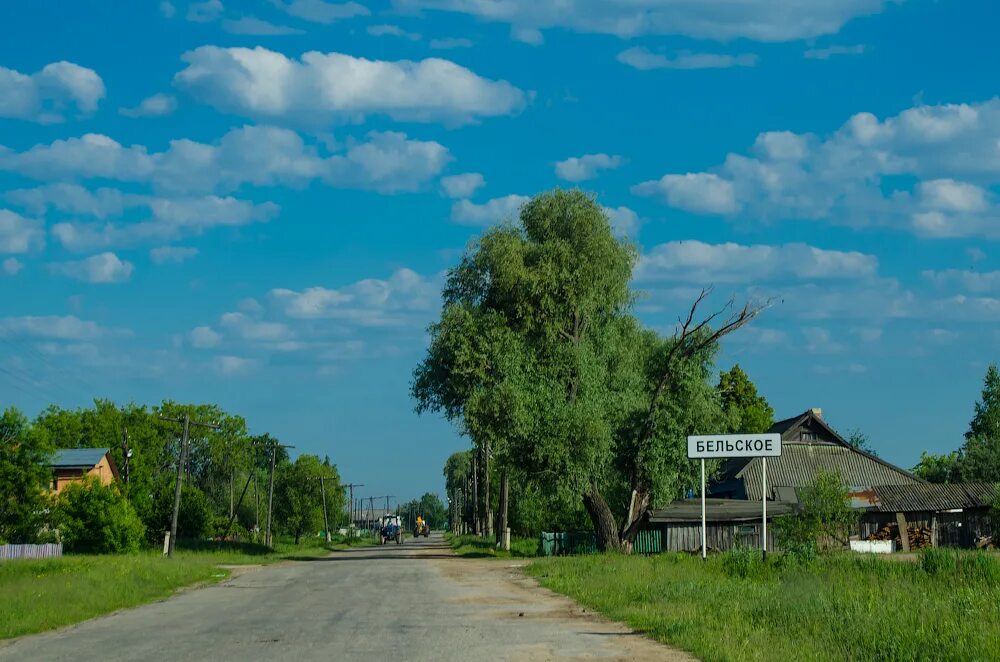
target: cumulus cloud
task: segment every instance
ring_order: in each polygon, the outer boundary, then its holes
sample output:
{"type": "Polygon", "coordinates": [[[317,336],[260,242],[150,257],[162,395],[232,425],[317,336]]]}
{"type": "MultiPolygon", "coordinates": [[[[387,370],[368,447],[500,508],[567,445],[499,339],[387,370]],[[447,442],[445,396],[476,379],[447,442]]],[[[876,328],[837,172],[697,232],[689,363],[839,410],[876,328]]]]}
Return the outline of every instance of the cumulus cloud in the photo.
{"type": "Polygon", "coordinates": [[[970,293],[1000,292],[1000,271],[981,272],[970,270],[949,269],[940,271],[930,270],[923,271],[921,275],[927,281],[937,287],[948,289],[955,289],[970,293]]]}
{"type": "Polygon", "coordinates": [[[737,67],[755,67],[759,58],[753,54],[728,55],[724,54],[681,52],[671,57],[651,51],[643,47],[634,47],[621,52],[617,57],[618,61],[639,70],[668,69],[715,69],[737,67]]]}
{"type": "Polygon", "coordinates": [[[213,358],[213,367],[220,375],[229,376],[244,374],[250,372],[259,365],[259,361],[244,357],[229,355],[221,355],[213,358]]]}
{"type": "Polygon", "coordinates": [[[193,247],[167,246],[160,246],[150,250],[150,258],[155,264],[180,263],[192,258],[198,254],[198,249],[193,247]]]}
{"type": "Polygon", "coordinates": [[[595,178],[601,170],[619,168],[624,161],[620,156],[598,153],[596,154],[588,154],[578,157],[573,157],[555,163],[555,174],[561,179],[574,182],[579,182],[595,178]]]}
{"type": "Polygon", "coordinates": [[[324,24],[329,24],[336,21],[361,16],[367,16],[371,13],[365,6],[355,2],[336,3],[323,0],[292,0],[288,2],[281,0],[271,0],[274,5],[291,15],[307,21],[324,24]]]}
{"type": "Polygon", "coordinates": [[[6,276],[13,276],[19,273],[23,268],[24,264],[16,258],[11,257],[3,260],[0,264],[0,269],[6,276]]]}
{"type": "Polygon", "coordinates": [[[671,206],[707,214],[737,215],[764,220],[819,220],[854,226],[880,225],[901,228],[926,237],[1000,236],[1000,208],[990,188],[1000,181],[1000,98],[981,103],[913,107],[883,121],[869,113],[857,113],[827,138],[785,131],[761,133],[747,154],[730,153],[721,165],[708,172],[671,175],[633,187],[637,194],[658,194],[671,206]]]}
{"type": "Polygon", "coordinates": [[[232,34],[258,36],[281,36],[303,34],[303,30],[286,26],[274,24],[254,16],[243,16],[237,19],[227,19],[222,21],[222,27],[225,32],[232,34]]]}
{"type": "Polygon", "coordinates": [[[87,115],[95,112],[100,101],[105,95],[105,87],[102,79],[94,70],[66,61],[60,61],[46,65],[40,72],[28,75],[0,66],[0,117],[27,120],[42,123],[63,122],[66,111],[73,106],[80,115],[87,115]]]}
{"type": "Polygon", "coordinates": [[[217,347],[220,343],[222,339],[222,335],[211,328],[207,326],[200,326],[191,330],[188,335],[189,341],[194,348],[205,349],[217,347]]]}
{"type": "Polygon", "coordinates": [[[105,328],[93,321],[83,320],[71,315],[69,316],[36,316],[8,317],[0,318],[0,337],[23,337],[56,340],[83,341],[93,340],[110,336],[122,336],[131,334],[127,330],[105,328]]]}
{"type": "Polygon", "coordinates": [[[417,41],[422,38],[422,34],[407,31],[397,25],[385,24],[368,26],[367,31],[369,35],[378,37],[383,36],[391,36],[405,39],[413,41],[417,41]]]}
{"type": "Polygon", "coordinates": [[[451,159],[448,149],[436,142],[412,140],[399,132],[370,132],[365,141],[349,141],[345,151],[325,157],[292,130],[270,126],[255,125],[232,129],[213,145],[184,139],[171,141],[168,150],[153,154],[143,145],[124,146],[107,136],[96,134],[56,141],[48,145],[37,145],[21,153],[0,147],[0,171],[15,171],[22,175],[44,180],[110,179],[126,182],[148,182],[158,189],[172,193],[230,192],[244,185],[301,187],[317,179],[336,188],[358,188],[390,193],[414,190],[437,175],[451,159]]]}
{"type": "Polygon", "coordinates": [[[112,252],[106,252],[81,260],[49,264],[50,269],[53,273],[90,283],[99,284],[121,283],[127,281],[131,276],[135,266],[131,263],[122,260],[112,252]]]}
{"type": "Polygon", "coordinates": [[[366,279],[345,287],[334,289],[318,286],[297,290],[279,288],[269,291],[268,299],[287,317],[298,319],[336,319],[366,327],[393,326],[405,323],[413,312],[425,312],[431,309],[439,296],[439,283],[423,276],[412,270],[403,268],[393,273],[389,279],[366,279]]]}
{"type": "Polygon", "coordinates": [[[193,22],[204,23],[213,21],[219,18],[224,12],[224,4],[219,0],[203,0],[205,1],[190,3],[186,16],[186,20],[193,22]]]}
{"type": "Polygon", "coordinates": [[[91,190],[76,184],[57,183],[29,189],[18,189],[7,192],[4,196],[8,201],[29,211],[34,214],[43,214],[50,209],[69,214],[104,218],[110,216],[120,215],[127,206],[127,197],[118,190],[104,187],[91,190]]]}
{"type": "Polygon", "coordinates": [[[25,253],[44,245],[44,228],[40,222],[26,218],[9,210],[0,209],[0,253],[12,253],[16,254],[25,253]]]}
{"type": "Polygon", "coordinates": [[[479,118],[515,114],[525,106],[526,94],[506,81],[490,80],[448,60],[433,58],[417,61],[394,61],[370,60],[339,53],[306,52],[298,61],[262,47],[253,49],[204,46],[183,54],[187,66],[174,77],[174,84],[197,99],[222,111],[257,118],[315,123],[359,120],[370,114],[387,115],[396,120],[470,122],[479,118]]]}
{"type": "Polygon", "coordinates": [[[711,244],[699,241],[672,241],[654,247],[641,257],[635,276],[640,281],[666,280],[700,284],[723,283],[755,284],[763,281],[796,280],[868,279],[877,276],[878,262],[877,257],[857,252],[826,250],[803,244],[767,245],[742,245],[734,243],[711,244]]]}
{"type": "Polygon", "coordinates": [[[484,177],[478,173],[467,173],[443,177],[441,180],[442,187],[449,198],[470,198],[480,188],[485,184],[484,177]]]}
{"type": "Polygon", "coordinates": [[[556,3],[533,0],[507,0],[503,2],[484,2],[480,0],[393,0],[394,7],[410,11],[429,9],[463,13],[485,20],[511,24],[513,34],[549,28],[562,28],[589,33],[609,34],[624,37],[647,35],[676,35],[725,41],[741,38],[767,42],[777,42],[811,38],[838,32],[852,18],[880,13],[888,0],[813,0],[809,2],[780,3],[769,0],[682,0],[667,2],[660,0],[568,0],[556,3]]]}
{"type": "Polygon", "coordinates": [[[514,194],[491,199],[481,204],[474,203],[469,200],[460,200],[454,203],[451,210],[451,219],[458,223],[466,225],[486,226],[498,222],[507,220],[517,216],[522,206],[531,199],[526,196],[514,194]]]}
{"type": "Polygon", "coordinates": [[[473,42],[469,39],[465,38],[438,38],[430,40],[429,45],[432,49],[439,50],[444,50],[460,48],[469,48],[473,46],[473,42]]]}
{"type": "Polygon", "coordinates": [[[838,45],[833,45],[829,47],[809,49],[804,52],[804,57],[810,59],[826,60],[836,56],[862,55],[866,49],[864,45],[859,44],[850,46],[838,45]]]}
{"type": "Polygon", "coordinates": [[[641,220],[636,212],[627,207],[621,206],[616,208],[606,207],[603,208],[609,219],[612,230],[616,235],[625,237],[634,238],[638,235],[641,223],[641,220]]]}
{"type": "Polygon", "coordinates": [[[143,99],[137,106],[129,108],[123,108],[119,111],[122,115],[133,118],[144,117],[161,117],[173,113],[177,106],[177,102],[176,98],[170,95],[159,93],[143,99]]]}

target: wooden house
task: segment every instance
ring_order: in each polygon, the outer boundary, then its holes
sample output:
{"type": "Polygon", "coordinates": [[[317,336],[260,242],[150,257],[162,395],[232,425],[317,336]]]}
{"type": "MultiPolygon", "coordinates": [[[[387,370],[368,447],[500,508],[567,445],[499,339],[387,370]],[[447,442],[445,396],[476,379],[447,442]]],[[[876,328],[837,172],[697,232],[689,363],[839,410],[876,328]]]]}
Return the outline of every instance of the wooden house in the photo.
{"type": "Polygon", "coordinates": [[[58,494],[70,483],[82,480],[84,476],[92,475],[97,477],[104,486],[110,484],[119,479],[119,472],[108,448],[73,448],[57,450],[50,462],[53,473],[52,489],[58,494]]]}

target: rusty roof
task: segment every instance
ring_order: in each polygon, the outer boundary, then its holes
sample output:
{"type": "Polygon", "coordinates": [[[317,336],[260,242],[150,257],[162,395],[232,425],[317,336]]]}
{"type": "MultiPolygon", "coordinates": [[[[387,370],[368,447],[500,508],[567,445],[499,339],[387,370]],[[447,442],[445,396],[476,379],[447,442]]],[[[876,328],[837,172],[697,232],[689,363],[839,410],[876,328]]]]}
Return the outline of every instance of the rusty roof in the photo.
{"type": "Polygon", "coordinates": [[[878,504],[871,509],[877,512],[900,512],[941,511],[945,510],[987,507],[991,505],[996,495],[996,487],[989,483],[968,483],[942,484],[923,483],[907,485],[888,485],[874,486],[873,490],[878,498],[878,504]]]}

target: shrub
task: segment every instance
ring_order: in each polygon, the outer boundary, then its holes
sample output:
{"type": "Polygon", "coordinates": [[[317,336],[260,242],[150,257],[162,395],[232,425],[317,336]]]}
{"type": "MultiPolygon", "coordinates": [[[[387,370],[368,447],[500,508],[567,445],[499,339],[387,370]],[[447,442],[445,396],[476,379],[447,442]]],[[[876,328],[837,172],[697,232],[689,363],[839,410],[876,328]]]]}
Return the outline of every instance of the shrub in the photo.
{"type": "Polygon", "coordinates": [[[66,549],[73,552],[111,553],[134,552],[139,550],[145,534],[145,527],[130,504],[121,494],[116,486],[103,486],[96,477],[91,476],[67,486],[57,498],[56,519],[61,538],[66,549]]]}
{"type": "MultiPolygon", "coordinates": [[[[183,484],[178,517],[177,539],[195,539],[205,537],[209,532],[213,519],[213,512],[210,504],[204,493],[194,485],[183,484]]],[[[171,481],[164,481],[158,490],[146,523],[151,541],[162,542],[164,534],[169,528],[172,520],[175,490],[175,483],[171,481]]]]}
{"type": "Polygon", "coordinates": [[[721,555],[723,571],[729,576],[744,579],[762,580],[771,578],[773,574],[771,565],[764,561],[760,549],[749,547],[736,547],[721,555]]]}
{"type": "Polygon", "coordinates": [[[775,522],[779,545],[784,549],[804,557],[815,556],[816,549],[846,545],[851,529],[858,521],[861,513],[850,508],[847,488],[837,473],[819,470],[812,484],[800,490],[800,510],[795,515],[780,518],[775,522]]]}
{"type": "Polygon", "coordinates": [[[938,548],[927,548],[922,551],[920,561],[922,569],[929,575],[937,575],[956,571],[958,564],[958,554],[950,550],[938,548]]]}

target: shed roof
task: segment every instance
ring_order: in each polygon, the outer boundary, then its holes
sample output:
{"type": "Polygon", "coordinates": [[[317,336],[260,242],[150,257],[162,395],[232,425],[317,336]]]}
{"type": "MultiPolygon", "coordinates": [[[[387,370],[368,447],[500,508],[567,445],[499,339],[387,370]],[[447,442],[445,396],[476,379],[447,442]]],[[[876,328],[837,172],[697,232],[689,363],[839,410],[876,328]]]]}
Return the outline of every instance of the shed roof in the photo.
{"type": "Polygon", "coordinates": [[[50,465],[54,468],[72,469],[81,468],[90,469],[95,466],[108,454],[110,449],[106,448],[70,448],[57,450],[53,456],[50,465]]]}
{"type": "MultiPolygon", "coordinates": [[[[710,498],[706,500],[706,520],[712,522],[745,521],[760,520],[762,515],[762,504],[758,501],[710,498]]],[[[689,522],[701,522],[701,500],[696,498],[674,501],[664,508],[650,511],[649,522],[654,523],[689,522]]],[[[791,513],[794,509],[794,504],[777,501],[769,501],[767,505],[769,519],[774,517],[791,513]]]]}
{"type": "Polygon", "coordinates": [[[872,487],[878,502],[870,509],[879,512],[900,512],[941,511],[945,510],[987,507],[991,505],[996,494],[996,487],[989,483],[972,483],[940,484],[923,483],[908,485],[885,485],[872,487]]]}

